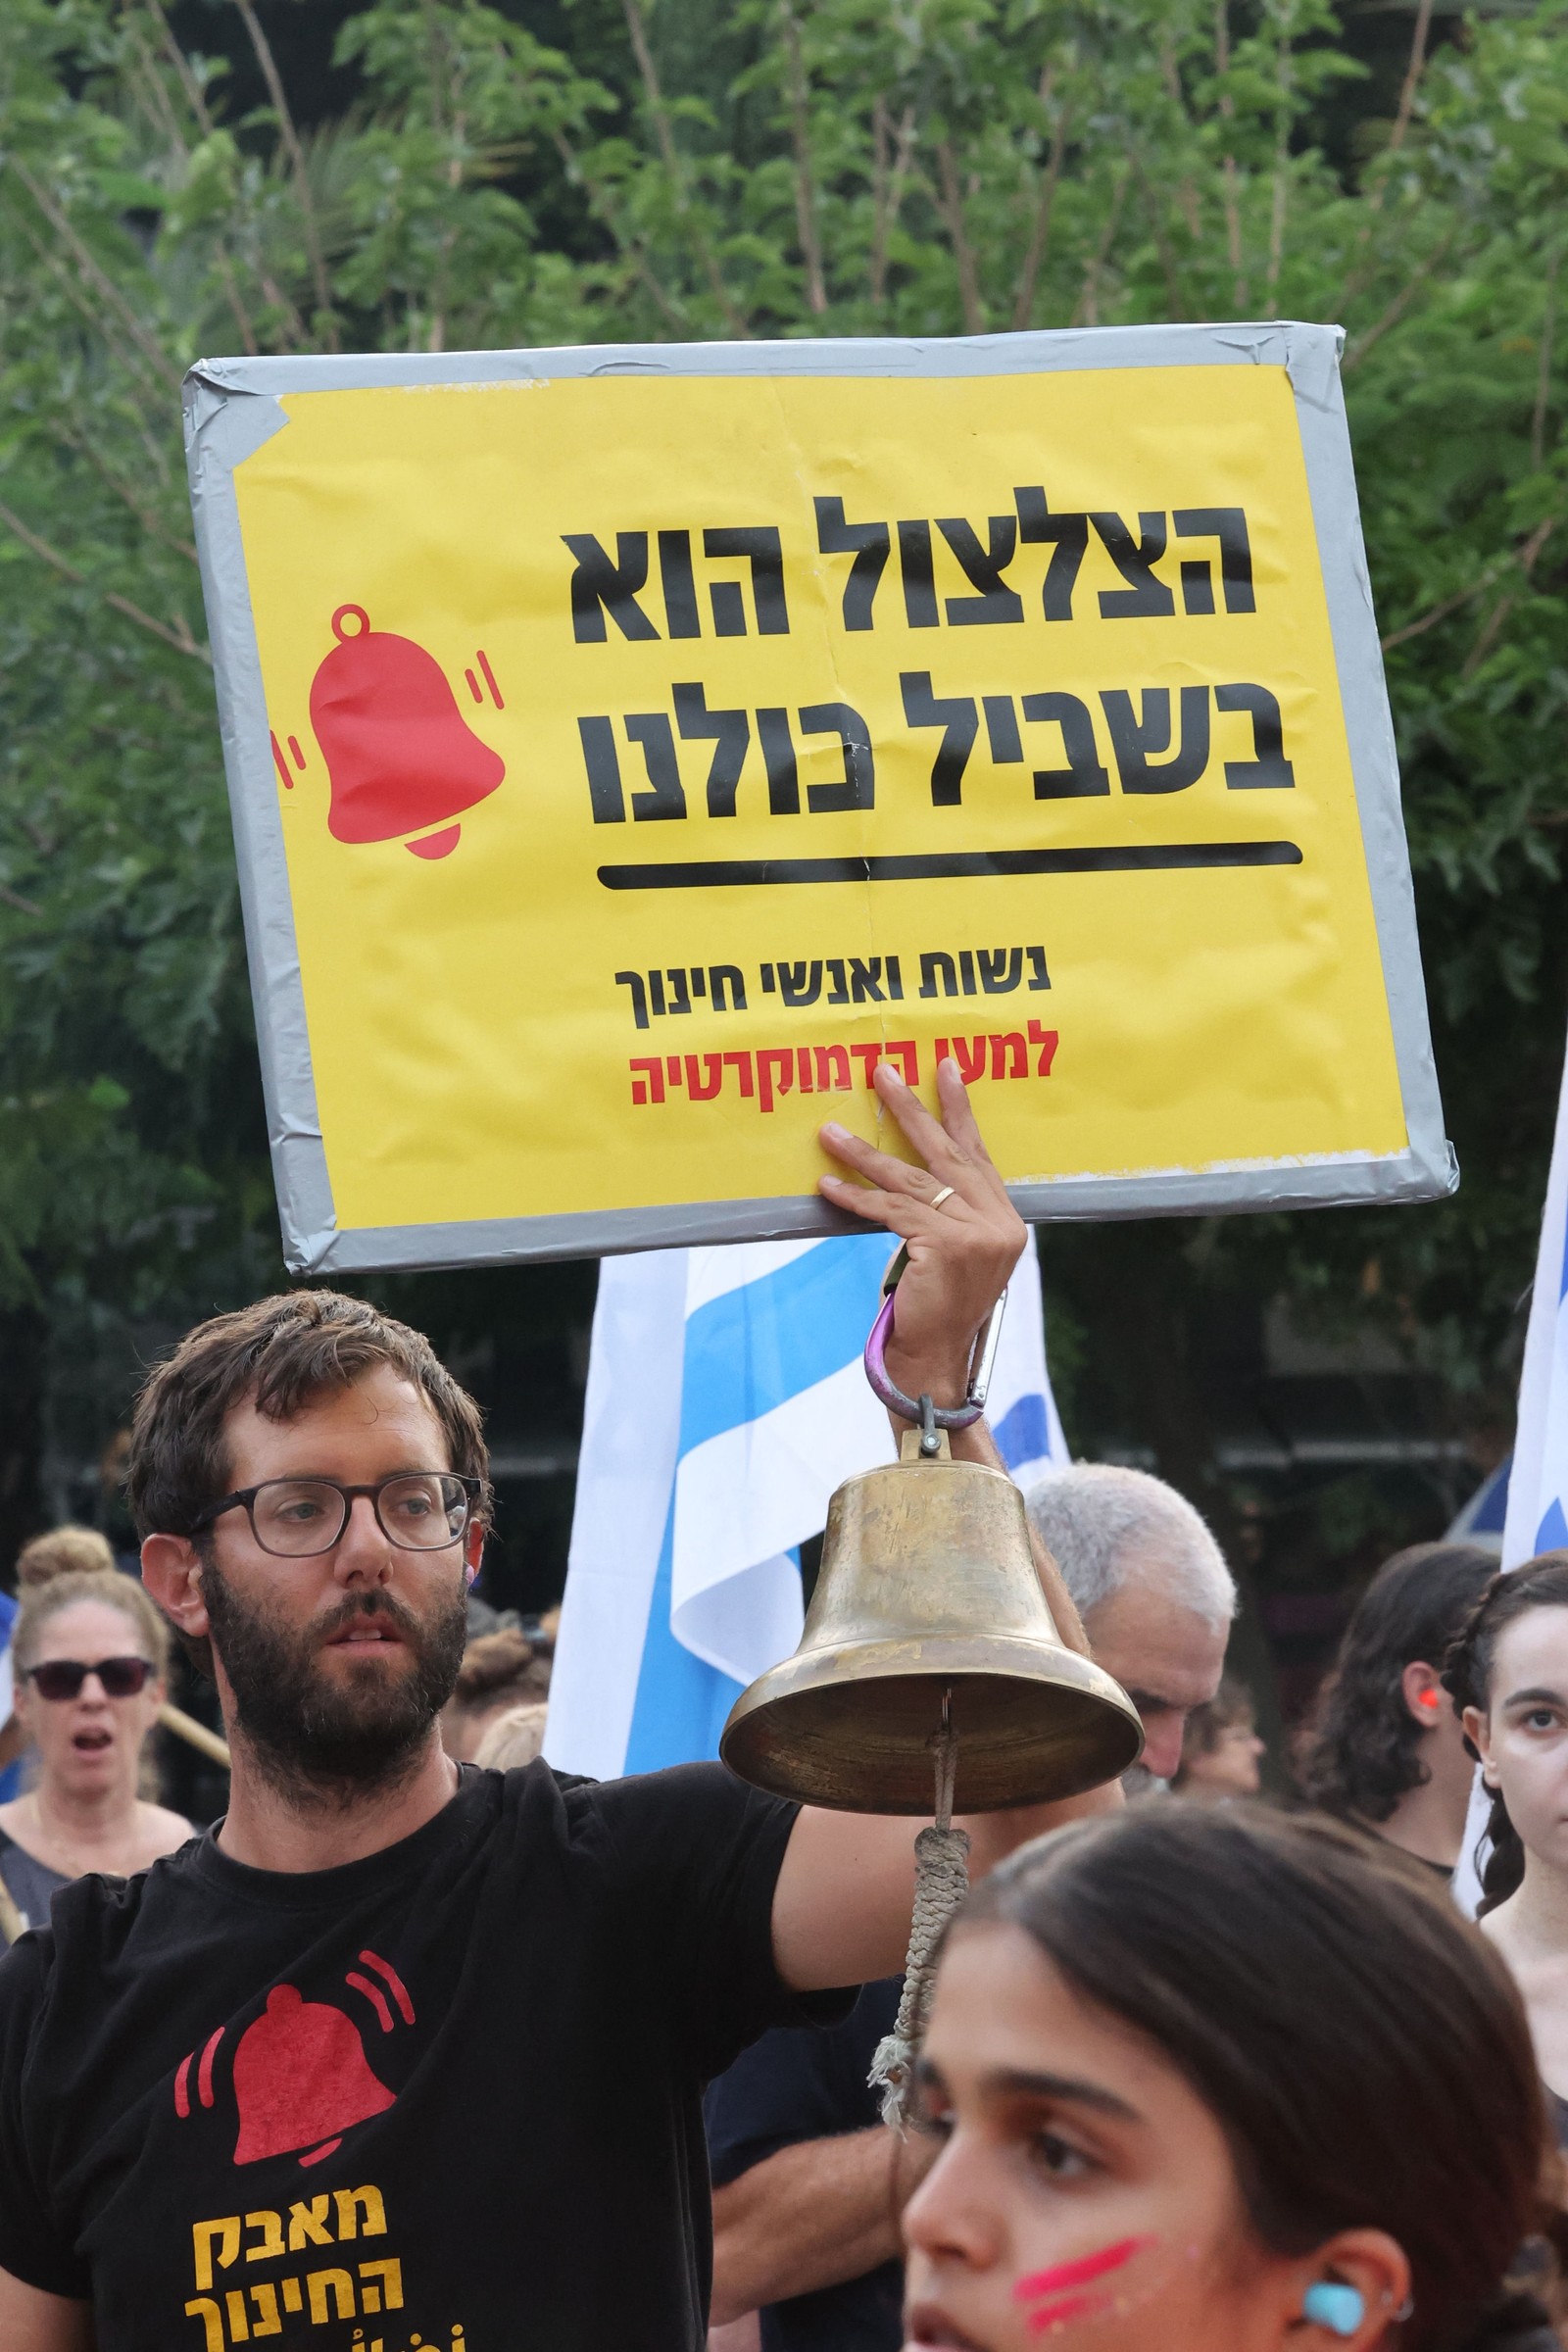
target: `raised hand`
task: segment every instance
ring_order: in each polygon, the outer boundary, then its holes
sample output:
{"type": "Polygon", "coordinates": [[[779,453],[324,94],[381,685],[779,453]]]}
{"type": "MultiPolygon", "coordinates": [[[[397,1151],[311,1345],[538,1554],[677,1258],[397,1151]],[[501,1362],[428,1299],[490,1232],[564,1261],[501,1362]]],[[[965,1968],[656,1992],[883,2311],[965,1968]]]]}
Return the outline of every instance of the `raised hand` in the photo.
{"type": "Polygon", "coordinates": [[[861,1141],[834,1121],[818,1130],[822,1147],[856,1175],[823,1174],[819,1189],[835,1205],[886,1227],[907,1245],[908,1264],[898,1286],[894,1324],[885,1351],[888,1374],[909,1397],[927,1394],[938,1406],[962,1402],[973,1343],[1027,1244],[1027,1233],[987,1152],[957,1065],[949,1057],[936,1072],[941,1118],[934,1117],[887,1061],[878,1063],[873,1080],[877,1093],[925,1167],[911,1165],[861,1141]]]}

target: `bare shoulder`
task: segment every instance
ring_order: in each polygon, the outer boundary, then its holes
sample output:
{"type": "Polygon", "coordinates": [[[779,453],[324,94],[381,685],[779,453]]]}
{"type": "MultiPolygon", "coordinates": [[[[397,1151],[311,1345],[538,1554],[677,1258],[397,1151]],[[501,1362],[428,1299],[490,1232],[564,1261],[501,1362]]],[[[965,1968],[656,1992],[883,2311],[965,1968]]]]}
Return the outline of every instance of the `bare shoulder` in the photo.
{"type": "Polygon", "coordinates": [[[184,1817],[172,1810],[142,1801],[138,1806],[138,1847],[147,1864],[178,1849],[195,1834],[193,1825],[184,1817]]]}

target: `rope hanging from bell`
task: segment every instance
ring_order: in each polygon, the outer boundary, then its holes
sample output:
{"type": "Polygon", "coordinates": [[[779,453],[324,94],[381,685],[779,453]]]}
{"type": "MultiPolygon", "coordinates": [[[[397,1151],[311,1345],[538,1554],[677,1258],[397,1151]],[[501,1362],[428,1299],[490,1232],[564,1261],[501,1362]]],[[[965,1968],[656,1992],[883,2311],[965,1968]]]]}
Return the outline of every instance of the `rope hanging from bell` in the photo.
{"type": "Polygon", "coordinates": [[[934,1990],[936,1954],[944,1932],[968,1891],[969,1834],[952,1826],[958,1740],[952,1720],[952,1691],[944,1691],[941,1730],[935,1740],[935,1822],[919,1831],[914,1841],[915,1865],[913,1911],[901,2001],[893,2033],[878,2044],[868,2077],[869,2086],[881,2089],[883,2122],[905,2132],[914,2118],[914,2066],[927,2027],[934,1990]]]}

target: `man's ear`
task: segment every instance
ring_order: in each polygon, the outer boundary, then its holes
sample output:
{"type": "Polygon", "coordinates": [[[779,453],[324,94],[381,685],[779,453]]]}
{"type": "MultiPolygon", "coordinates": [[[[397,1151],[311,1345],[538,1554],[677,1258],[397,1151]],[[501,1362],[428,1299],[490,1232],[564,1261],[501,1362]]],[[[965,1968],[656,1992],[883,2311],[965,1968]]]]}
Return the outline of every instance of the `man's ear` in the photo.
{"type": "Polygon", "coordinates": [[[202,1561],[196,1545],[190,1539],[156,1533],[146,1538],[141,1546],[142,1581],[152,1598],[180,1633],[197,1638],[208,1637],[211,1628],[201,1589],[202,1561]]]}

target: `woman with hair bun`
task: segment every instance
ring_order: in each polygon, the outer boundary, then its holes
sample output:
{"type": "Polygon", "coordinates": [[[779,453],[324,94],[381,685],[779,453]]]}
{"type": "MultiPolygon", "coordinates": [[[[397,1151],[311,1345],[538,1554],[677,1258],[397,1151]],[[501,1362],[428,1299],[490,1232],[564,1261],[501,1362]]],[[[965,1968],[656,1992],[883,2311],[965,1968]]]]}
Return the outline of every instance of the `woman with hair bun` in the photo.
{"type": "Polygon", "coordinates": [[[1440,1683],[1447,1648],[1497,1570],[1494,1557],[1469,1544],[1426,1544],[1401,1550],[1382,1565],[1353,1610],[1336,1659],[1295,1751],[1297,1783],[1309,1802],[1393,1843],[1445,1876],[1451,1876],[1462,1842],[1474,1774],[1456,1715],[1440,1683]]]}
{"type": "Polygon", "coordinates": [[[1175,1799],[1074,1825],[1023,1848],[975,1888],[946,1936],[919,2071],[925,2125],[943,2145],[903,2215],[907,2254],[906,2351],[1022,2352],[1561,2352],[1546,2312],[1510,2278],[1520,2245],[1557,2224],[1549,2196],[1555,2172],[1525,2010],[1502,1958],[1409,1860],[1335,1822],[1250,1807],[1199,1808],[1175,1799]]]}
{"type": "Polygon", "coordinates": [[[1492,1799],[1491,1815],[1478,1856],[1483,1893],[1479,1913],[1486,1933],[1507,1960],[1523,1993],[1560,2145],[1568,2148],[1568,1552],[1559,1549],[1494,1580],[1452,1646],[1445,1676],[1492,1799]]]}
{"type": "Polygon", "coordinates": [[[52,1895],[74,1879],[94,1871],[126,1877],[181,1845],[193,1834],[187,1820],[137,1795],[141,1749],[157,1719],[164,1691],[170,1640],[166,1623],[139,1582],[115,1570],[67,1571],[25,1587],[12,1639],[19,1721],[38,1751],[36,1784],[25,1795],[0,1806],[0,1881],[25,1927],[47,1926],[52,1895]]]}

